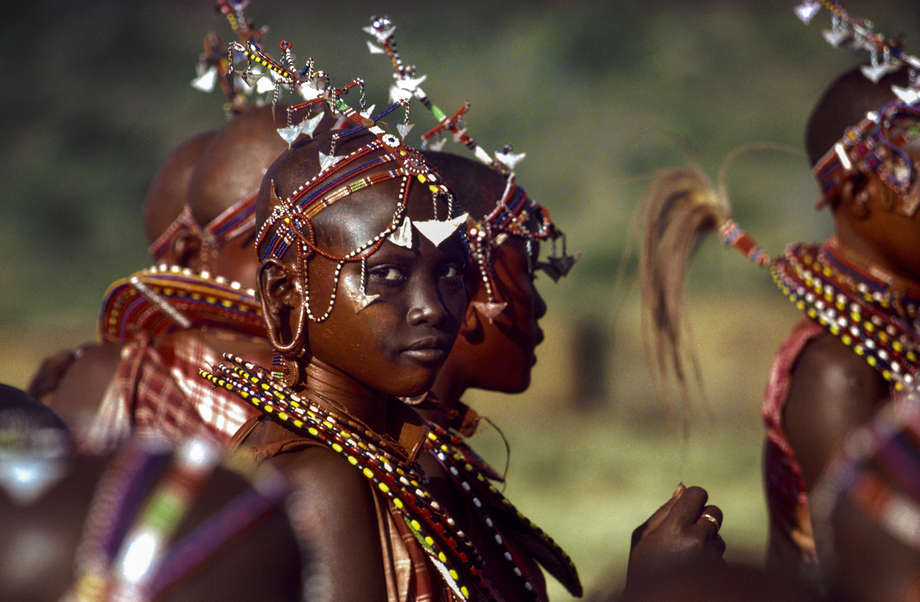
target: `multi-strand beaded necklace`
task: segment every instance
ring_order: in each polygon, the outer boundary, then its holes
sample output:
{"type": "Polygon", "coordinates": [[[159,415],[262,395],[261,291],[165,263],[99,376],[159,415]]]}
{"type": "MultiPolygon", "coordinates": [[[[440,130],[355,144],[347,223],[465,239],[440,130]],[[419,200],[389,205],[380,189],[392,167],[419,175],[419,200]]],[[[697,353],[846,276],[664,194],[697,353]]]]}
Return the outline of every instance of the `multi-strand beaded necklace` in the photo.
{"type": "Polygon", "coordinates": [[[265,370],[237,356],[224,354],[227,363],[216,366],[213,373],[202,369],[199,374],[214,385],[230,391],[293,430],[321,443],[343,458],[370,481],[374,489],[382,494],[406,522],[414,536],[454,593],[465,600],[470,598],[472,586],[489,600],[499,600],[500,596],[482,574],[482,559],[472,542],[428,491],[425,476],[417,466],[404,459],[404,452],[395,441],[378,433],[341,411],[302,397],[270,376],[265,370]]]}
{"type": "Polygon", "coordinates": [[[899,392],[916,386],[920,371],[918,356],[920,345],[920,321],[917,316],[920,305],[920,289],[897,290],[889,277],[879,277],[845,258],[843,251],[834,238],[820,246],[799,244],[791,246],[784,256],[774,259],[770,267],[774,281],[783,293],[801,310],[861,357],[899,392]]]}

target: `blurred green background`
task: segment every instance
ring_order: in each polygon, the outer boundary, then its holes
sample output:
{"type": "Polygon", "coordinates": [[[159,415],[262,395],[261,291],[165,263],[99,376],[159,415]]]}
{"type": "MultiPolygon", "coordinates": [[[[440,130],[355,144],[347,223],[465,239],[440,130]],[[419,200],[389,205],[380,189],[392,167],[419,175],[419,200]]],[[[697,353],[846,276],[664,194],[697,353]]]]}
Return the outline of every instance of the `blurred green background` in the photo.
{"type": "MultiPolygon", "coordinates": [[[[685,410],[658,402],[645,365],[638,323],[634,260],[620,260],[635,241],[631,216],[652,171],[696,160],[712,175],[728,152],[747,142],[766,140],[801,147],[803,124],[822,87],[837,73],[863,57],[827,46],[819,34],[829,21],[824,13],[808,28],[792,15],[793,1],[545,2],[315,3],[256,1],[248,13],[260,24],[269,23],[268,48],[288,37],[301,62],[309,54],[340,83],[360,74],[368,82],[370,102],[384,103],[390,75],[385,59],[367,54],[362,28],[371,14],[387,11],[399,26],[400,50],[429,77],[424,88],[445,111],[471,100],[470,132],[489,149],[508,143],[529,155],[518,169],[519,182],[551,210],[583,257],[567,280],[539,282],[550,306],[532,389],[521,396],[471,394],[470,402],[501,425],[513,449],[508,493],[571,552],[589,588],[622,580],[629,532],[671,494],[678,481],[703,484],[726,513],[723,533],[734,558],[761,558],[766,517],[761,494],[759,405],[771,354],[798,315],[772,288],[766,274],[712,242],[703,245],[692,270],[688,295],[696,347],[702,358],[708,396],[685,410]],[[622,264],[625,286],[615,287],[616,272],[622,264]]],[[[7,8],[2,29],[2,212],[0,216],[0,338],[0,380],[23,387],[42,355],[93,338],[99,300],[109,282],[147,264],[139,207],[153,173],[172,148],[195,133],[222,125],[221,98],[188,87],[206,30],[231,37],[209,0],[174,2],[53,2],[39,0],[7,8]]],[[[816,188],[803,157],[763,152],[737,160],[729,179],[737,219],[772,253],[794,240],[820,240],[829,232],[829,216],[815,211],[816,188]]],[[[917,0],[848,1],[852,13],[870,15],[885,32],[909,34],[908,47],[920,48],[917,0]]],[[[485,429],[475,442],[499,466],[505,450],[496,432],[485,429]]],[[[416,133],[430,121],[419,110],[416,133]]],[[[567,599],[555,586],[554,599],[567,599]]]]}

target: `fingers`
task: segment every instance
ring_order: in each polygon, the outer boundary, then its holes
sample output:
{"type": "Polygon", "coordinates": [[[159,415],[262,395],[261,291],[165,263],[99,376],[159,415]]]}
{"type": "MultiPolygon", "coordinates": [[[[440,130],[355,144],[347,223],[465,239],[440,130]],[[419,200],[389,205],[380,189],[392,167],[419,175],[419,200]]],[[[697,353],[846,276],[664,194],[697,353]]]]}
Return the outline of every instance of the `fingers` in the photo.
{"type": "Polygon", "coordinates": [[[666,520],[677,525],[691,525],[695,523],[700,516],[704,506],[708,498],[708,494],[702,487],[692,486],[685,489],[678,499],[676,499],[666,520]]]}
{"type": "Polygon", "coordinates": [[[679,483],[677,487],[672,494],[671,498],[656,510],[650,517],[633,531],[631,539],[631,547],[634,547],[646,532],[654,531],[663,523],[668,516],[671,509],[686,489],[683,483],[679,483]]]}
{"type": "Polygon", "coordinates": [[[707,535],[715,535],[719,530],[722,524],[723,516],[721,509],[713,505],[708,505],[703,507],[699,516],[695,524],[695,528],[707,535]]]}

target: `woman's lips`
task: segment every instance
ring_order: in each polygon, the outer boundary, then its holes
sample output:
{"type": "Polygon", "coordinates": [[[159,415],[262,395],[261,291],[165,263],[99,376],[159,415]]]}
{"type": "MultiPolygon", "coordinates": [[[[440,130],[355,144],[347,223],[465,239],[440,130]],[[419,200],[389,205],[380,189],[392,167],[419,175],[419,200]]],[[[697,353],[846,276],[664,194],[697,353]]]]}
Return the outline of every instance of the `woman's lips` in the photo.
{"type": "Polygon", "coordinates": [[[449,351],[450,347],[450,340],[440,337],[426,337],[413,342],[402,350],[402,354],[418,361],[426,363],[440,361],[444,359],[449,351]]]}

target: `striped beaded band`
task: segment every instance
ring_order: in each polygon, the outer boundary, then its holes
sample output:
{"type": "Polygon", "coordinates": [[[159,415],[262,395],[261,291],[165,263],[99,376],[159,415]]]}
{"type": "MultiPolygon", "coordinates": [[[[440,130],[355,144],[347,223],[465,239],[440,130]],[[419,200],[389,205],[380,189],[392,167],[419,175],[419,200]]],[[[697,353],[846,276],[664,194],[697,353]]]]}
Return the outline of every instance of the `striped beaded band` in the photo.
{"type": "Polygon", "coordinates": [[[425,477],[417,467],[402,460],[381,437],[356,424],[343,424],[329,410],[302,398],[270,377],[265,370],[233,354],[223,354],[228,363],[218,365],[213,373],[202,369],[199,375],[216,386],[222,387],[293,429],[320,442],[342,457],[372,483],[402,515],[417,540],[454,591],[464,599],[469,599],[470,591],[465,582],[473,583],[490,600],[498,599],[497,594],[481,573],[482,560],[472,542],[457,527],[455,522],[425,488],[425,477]]]}
{"type": "Polygon", "coordinates": [[[891,310],[871,293],[852,289],[820,255],[828,250],[799,244],[792,246],[783,257],[776,259],[770,267],[774,282],[795,306],[850,348],[869,365],[880,373],[885,380],[891,382],[898,393],[908,391],[920,383],[920,364],[918,360],[918,337],[915,329],[893,318],[891,310]]]}
{"type": "Polygon", "coordinates": [[[141,331],[154,336],[193,326],[231,327],[236,331],[256,337],[265,337],[265,328],[261,315],[261,306],[252,290],[219,276],[213,277],[207,272],[194,273],[188,268],[162,265],[148,268],[111,284],[105,294],[99,316],[98,327],[101,340],[109,342],[125,342],[141,331]]]}

